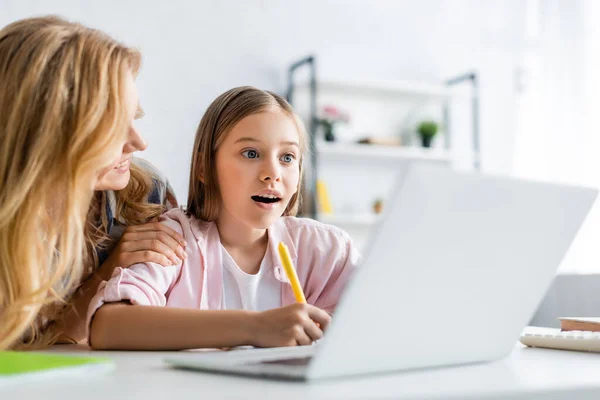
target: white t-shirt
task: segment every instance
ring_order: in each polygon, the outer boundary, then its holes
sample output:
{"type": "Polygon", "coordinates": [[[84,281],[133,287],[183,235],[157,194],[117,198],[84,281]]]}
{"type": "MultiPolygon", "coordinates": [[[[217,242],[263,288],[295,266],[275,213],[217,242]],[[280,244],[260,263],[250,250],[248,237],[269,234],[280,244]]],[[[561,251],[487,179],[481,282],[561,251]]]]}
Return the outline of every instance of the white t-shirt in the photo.
{"type": "Polygon", "coordinates": [[[241,309],[253,311],[261,311],[281,307],[281,282],[276,279],[274,273],[273,268],[270,264],[267,250],[266,255],[261,262],[259,270],[257,274],[253,275],[248,274],[242,271],[224,247],[222,244],[221,247],[223,266],[223,309],[241,309]]]}

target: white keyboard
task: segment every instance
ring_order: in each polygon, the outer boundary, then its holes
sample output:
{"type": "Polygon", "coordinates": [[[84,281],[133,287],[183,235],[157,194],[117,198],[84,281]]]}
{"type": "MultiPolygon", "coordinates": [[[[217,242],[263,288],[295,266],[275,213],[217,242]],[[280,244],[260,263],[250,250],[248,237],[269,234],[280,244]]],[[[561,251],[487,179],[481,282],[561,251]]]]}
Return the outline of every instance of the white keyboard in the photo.
{"type": "Polygon", "coordinates": [[[520,342],[526,346],[557,349],[596,352],[600,352],[600,332],[580,331],[561,331],[560,329],[529,326],[525,328],[520,337],[520,342]]]}

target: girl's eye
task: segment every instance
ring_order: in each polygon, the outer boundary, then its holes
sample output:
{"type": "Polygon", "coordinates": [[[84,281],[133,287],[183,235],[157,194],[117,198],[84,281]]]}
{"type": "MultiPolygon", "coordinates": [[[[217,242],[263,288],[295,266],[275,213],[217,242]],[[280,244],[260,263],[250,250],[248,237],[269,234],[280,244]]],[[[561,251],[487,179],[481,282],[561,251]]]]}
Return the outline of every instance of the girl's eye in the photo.
{"type": "Polygon", "coordinates": [[[295,160],[295,156],[292,154],[285,154],[285,155],[281,157],[281,160],[286,163],[291,163],[295,160]]]}
{"type": "Polygon", "coordinates": [[[242,151],[242,155],[247,158],[251,159],[258,158],[258,152],[255,150],[247,150],[243,152],[242,151]]]}

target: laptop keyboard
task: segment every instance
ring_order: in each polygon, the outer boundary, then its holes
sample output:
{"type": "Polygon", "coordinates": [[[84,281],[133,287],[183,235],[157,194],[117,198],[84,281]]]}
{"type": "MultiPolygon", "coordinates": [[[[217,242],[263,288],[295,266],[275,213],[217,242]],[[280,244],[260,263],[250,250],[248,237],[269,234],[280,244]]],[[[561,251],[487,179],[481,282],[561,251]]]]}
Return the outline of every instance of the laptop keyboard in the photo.
{"type": "Polygon", "coordinates": [[[526,346],[579,351],[600,352],[600,332],[582,331],[561,331],[560,329],[539,327],[526,327],[522,333],[519,341],[526,346]]]}

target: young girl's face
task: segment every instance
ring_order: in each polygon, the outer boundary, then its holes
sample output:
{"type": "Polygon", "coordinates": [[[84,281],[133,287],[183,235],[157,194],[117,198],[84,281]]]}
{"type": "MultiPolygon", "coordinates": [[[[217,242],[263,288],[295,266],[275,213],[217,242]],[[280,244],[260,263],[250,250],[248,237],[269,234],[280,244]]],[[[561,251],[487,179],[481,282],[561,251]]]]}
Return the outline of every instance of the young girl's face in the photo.
{"type": "Polygon", "coordinates": [[[226,137],[216,153],[216,166],[218,183],[223,203],[219,218],[221,220],[234,220],[256,229],[266,229],[283,214],[292,196],[297,192],[300,174],[299,163],[301,155],[299,145],[299,134],[294,120],[279,108],[273,107],[266,111],[246,117],[236,124],[226,137]]]}

